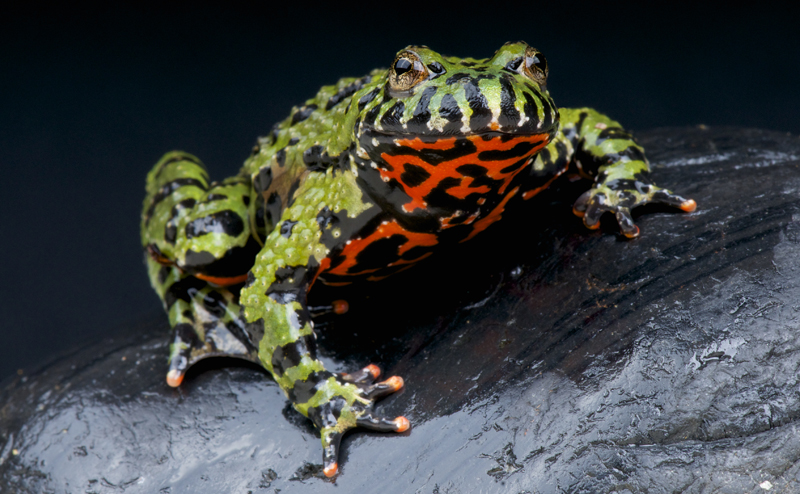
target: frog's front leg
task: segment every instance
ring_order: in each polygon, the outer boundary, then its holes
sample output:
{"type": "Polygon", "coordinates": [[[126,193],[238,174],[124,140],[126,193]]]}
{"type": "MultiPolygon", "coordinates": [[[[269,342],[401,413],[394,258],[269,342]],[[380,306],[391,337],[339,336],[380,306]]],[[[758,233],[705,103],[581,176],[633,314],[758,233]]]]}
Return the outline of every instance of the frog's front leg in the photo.
{"type": "Polygon", "coordinates": [[[634,207],[648,203],[660,203],[676,207],[686,212],[695,211],[696,205],[695,200],[683,198],[653,184],[649,176],[649,164],[643,150],[628,132],[616,122],[592,109],[561,109],[561,130],[555,142],[549,146],[554,155],[567,153],[581,175],[595,179],[593,187],[582,195],[573,206],[575,214],[583,217],[584,224],[593,230],[599,227],[599,220],[603,213],[608,212],[615,214],[623,234],[630,238],[638,236],[639,229],[632,220],[631,211],[634,207]]]}
{"type": "Polygon", "coordinates": [[[259,359],[300,413],[312,420],[320,431],[323,449],[324,474],[329,477],[336,474],[339,445],[343,434],[348,430],[359,426],[375,430],[403,432],[409,428],[409,421],[403,416],[388,420],[372,411],[374,400],[401,389],[404,381],[396,375],[382,382],[374,382],[381,372],[374,364],[352,374],[328,372],[316,355],[316,338],[306,300],[307,291],[328,262],[328,249],[321,241],[320,213],[328,207],[320,202],[315,192],[325,195],[323,188],[315,189],[308,187],[308,179],[298,191],[294,204],[285,210],[277,227],[267,238],[264,247],[257,257],[241,295],[241,301],[251,340],[257,342],[259,359]]]}

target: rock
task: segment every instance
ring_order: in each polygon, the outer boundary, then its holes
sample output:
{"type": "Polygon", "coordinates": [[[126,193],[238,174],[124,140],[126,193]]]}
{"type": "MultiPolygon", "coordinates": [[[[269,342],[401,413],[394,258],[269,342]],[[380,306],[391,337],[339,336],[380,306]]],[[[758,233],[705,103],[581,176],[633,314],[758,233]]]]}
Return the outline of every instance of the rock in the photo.
{"type": "MultiPolygon", "coordinates": [[[[404,414],[412,420],[412,431],[397,435],[355,431],[345,438],[336,485],[344,492],[540,492],[800,492],[799,373],[800,357],[800,140],[785,134],[754,129],[698,128],[652,130],[639,136],[653,163],[656,182],[698,202],[698,212],[688,214],[650,206],[635,211],[642,235],[632,242],[619,237],[611,217],[598,232],[587,231],[571,213],[571,203],[588,184],[565,181],[457,251],[366,289],[312,291],[312,305],[340,297],[350,301],[350,314],[319,318],[320,342],[328,367],[346,371],[374,362],[406,379],[406,389],[381,401],[377,409],[390,416],[404,414]]],[[[67,356],[4,386],[0,416],[0,485],[14,493],[184,493],[332,492],[320,473],[321,447],[309,422],[290,408],[282,393],[262,369],[228,360],[206,361],[191,371],[180,390],[165,386],[168,335],[164,318],[67,356]]]]}

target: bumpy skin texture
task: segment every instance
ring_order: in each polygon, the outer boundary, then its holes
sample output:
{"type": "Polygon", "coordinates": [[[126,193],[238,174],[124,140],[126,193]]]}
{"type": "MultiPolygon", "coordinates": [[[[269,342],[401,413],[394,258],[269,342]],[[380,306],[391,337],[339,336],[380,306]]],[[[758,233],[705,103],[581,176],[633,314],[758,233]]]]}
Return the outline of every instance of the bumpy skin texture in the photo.
{"type": "Polygon", "coordinates": [[[404,386],[397,375],[376,383],[380,370],[372,364],[352,374],[330,373],[316,357],[313,323],[305,297],[316,280],[333,285],[380,280],[429,256],[442,245],[452,247],[475,236],[500,219],[506,208],[516,207],[539,192],[571,167],[595,183],[576,203],[575,211],[589,228],[596,228],[603,212],[615,213],[624,235],[635,238],[639,231],[630,217],[631,207],[657,201],[692,211],[695,203],[652,185],[648,177],[649,166],[642,149],[618,123],[590,109],[557,109],[546,88],[547,65],[543,55],[523,42],[505,44],[491,59],[480,60],[445,57],[425,47],[411,46],[399,52],[391,68],[326,86],[258,142],[237,177],[211,184],[199,159],[182,152],[167,153],[148,175],[141,230],[152,285],[162,299],[175,332],[167,381],[178,387],[187,368],[199,359],[216,355],[234,356],[262,363],[297,409],[320,429],[325,475],[336,475],[339,441],[346,430],[359,426],[398,433],[409,428],[408,419],[381,417],[372,412],[373,401],[404,386]]]}

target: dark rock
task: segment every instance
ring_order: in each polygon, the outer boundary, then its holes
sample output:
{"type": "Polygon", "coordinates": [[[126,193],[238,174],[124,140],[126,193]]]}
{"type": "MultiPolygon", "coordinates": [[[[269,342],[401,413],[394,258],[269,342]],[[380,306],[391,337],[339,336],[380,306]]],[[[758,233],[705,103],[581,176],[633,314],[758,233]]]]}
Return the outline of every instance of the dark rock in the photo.
{"type": "MultiPolygon", "coordinates": [[[[585,230],[569,209],[586,184],[565,182],[461,249],[365,290],[314,290],[312,304],[340,297],[350,301],[350,314],[320,319],[321,346],[331,369],[355,369],[371,361],[406,379],[407,389],[380,402],[378,409],[389,416],[404,414],[412,420],[412,431],[398,435],[354,431],[344,440],[340,475],[334,482],[341,492],[650,492],[800,492],[800,436],[795,430],[800,411],[800,139],[779,133],[754,130],[693,128],[650,131],[639,136],[653,162],[656,183],[698,201],[698,211],[689,215],[653,206],[635,212],[643,235],[632,242],[620,238],[611,220],[598,233],[585,230]]],[[[93,345],[5,385],[0,413],[0,486],[13,493],[109,493],[332,492],[320,475],[321,445],[309,422],[290,408],[280,390],[261,369],[228,361],[206,362],[192,371],[179,391],[165,385],[168,335],[163,320],[116,339],[93,345]]]]}

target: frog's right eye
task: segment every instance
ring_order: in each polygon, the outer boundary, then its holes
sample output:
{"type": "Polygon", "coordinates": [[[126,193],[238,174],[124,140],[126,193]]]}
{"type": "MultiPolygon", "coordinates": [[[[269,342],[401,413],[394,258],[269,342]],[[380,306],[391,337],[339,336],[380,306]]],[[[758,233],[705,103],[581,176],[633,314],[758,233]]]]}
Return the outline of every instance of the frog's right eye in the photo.
{"type": "Polygon", "coordinates": [[[392,90],[401,92],[408,91],[421,82],[427,79],[429,74],[427,69],[417,54],[411,51],[404,51],[398,54],[389,72],[389,83],[392,90]]]}
{"type": "Polygon", "coordinates": [[[526,50],[523,70],[526,75],[541,84],[545,83],[549,72],[546,59],[541,52],[532,47],[528,47],[526,50]]]}

